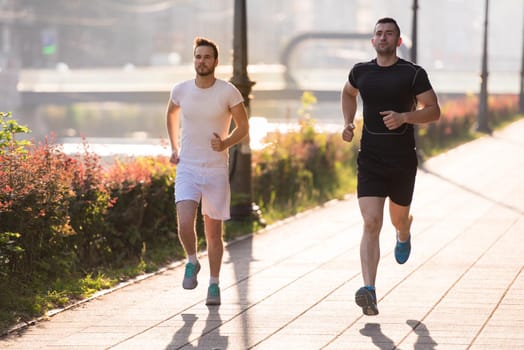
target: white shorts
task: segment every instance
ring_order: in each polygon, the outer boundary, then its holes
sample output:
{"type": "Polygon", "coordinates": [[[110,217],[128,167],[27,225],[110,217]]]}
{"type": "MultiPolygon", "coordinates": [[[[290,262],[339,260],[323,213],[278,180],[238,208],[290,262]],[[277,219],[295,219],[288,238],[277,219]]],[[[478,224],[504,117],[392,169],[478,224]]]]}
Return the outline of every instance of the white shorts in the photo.
{"type": "Polygon", "coordinates": [[[185,200],[191,200],[198,203],[202,200],[202,215],[206,215],[215,220],[226,220],[230,219],[230,201],[231,197],[229,177],[229,172],[228,168],[211,168],[192,166],[183,166],[177,165],[175,181],[175,203],[185,200]]]}

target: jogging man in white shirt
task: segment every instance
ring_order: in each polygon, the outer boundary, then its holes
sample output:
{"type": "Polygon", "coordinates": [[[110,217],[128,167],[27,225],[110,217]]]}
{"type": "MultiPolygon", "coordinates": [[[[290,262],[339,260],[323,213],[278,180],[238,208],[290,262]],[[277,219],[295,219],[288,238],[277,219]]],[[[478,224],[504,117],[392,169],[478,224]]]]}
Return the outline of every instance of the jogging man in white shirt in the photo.
{"type": "Polygon", "coordinates": [[[230,83],[215,77],[215,69],[218,64],[218,47],[213,41],[198,36],[194,41],[194,66],[196,73],[196,78],[179,83],[172,89],[166,112],[167,128],[172,150],[170,162],[177,165],[175,184],[175,199],[178,221],[178,234],[187,256],[183,285],[183,289],[194,289],[197,285],[197,275],[200,269],[200,265],[197,259],[197,237],[195,227],[198,206],[201,200],[210,271],[210,280],[206,302],[207,306],[221,304],[219,284],[219,277],[223,253],[223,221],[230,218],[229,154],[228,149],[246,136],[249,130],[249,122],[241,93],[230,83]],[[230,129],[232,118],[235,128],[230,129]]]}

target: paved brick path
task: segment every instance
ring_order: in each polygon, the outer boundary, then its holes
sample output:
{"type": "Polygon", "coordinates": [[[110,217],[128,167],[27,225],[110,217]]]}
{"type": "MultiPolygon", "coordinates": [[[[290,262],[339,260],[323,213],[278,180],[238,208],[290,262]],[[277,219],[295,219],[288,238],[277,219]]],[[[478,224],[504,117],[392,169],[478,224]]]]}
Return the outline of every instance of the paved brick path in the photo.
{"type": "Polygon", "coordinates": [[[380,316],[365,317],[354,303],[354,293],[361,285],[359,254],[361,219],[355,197],[330,203],[228,245],[221,283],[223,305],[207,308],[204,304],[208,274],[206,256],[201,257],[200,285],[193,292],[181,289],[182,265],[174,265],[160,273],[65,311],[0,340],[0,348],[12,350],[19,349],[290,349],[524,349],[524,119],[502,131],[460,147],[427,162],[425,170],[419,172],[413,206],[413,252],[407,264],[397,265],[392,254],[395,239],[391,225],[386,221],[381,238],[382,257],[377,282],[380,316]]]}

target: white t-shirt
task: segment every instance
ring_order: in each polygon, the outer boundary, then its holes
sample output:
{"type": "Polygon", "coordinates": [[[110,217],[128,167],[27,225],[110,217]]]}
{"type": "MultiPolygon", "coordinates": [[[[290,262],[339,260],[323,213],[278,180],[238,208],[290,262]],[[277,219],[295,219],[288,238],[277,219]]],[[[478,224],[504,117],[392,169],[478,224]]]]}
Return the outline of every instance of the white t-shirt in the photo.
{"type": "Polygon", "coordinates": [[[175,85],[171,92],[171,99],[173,103],[181,107],[181,120],[180,165],[191,165],[209,167],[228,167],[229,150],[220,152],[212,150],[210,142],[213,137],[213,133],[217,133],[223,140],[228,135],[232,120],[230,109],[243,101],[243,97],[236,87],[230,83],[217,78],[212,87],[203,89],[196,86],[195,80],[188,80],[175,85]]]}

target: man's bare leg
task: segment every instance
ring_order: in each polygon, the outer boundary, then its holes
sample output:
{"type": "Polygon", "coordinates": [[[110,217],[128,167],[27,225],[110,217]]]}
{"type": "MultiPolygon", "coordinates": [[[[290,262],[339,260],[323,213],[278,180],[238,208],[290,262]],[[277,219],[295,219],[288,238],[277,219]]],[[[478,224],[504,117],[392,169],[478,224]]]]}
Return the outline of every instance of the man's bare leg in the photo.
{"type": "Polygon", "coordinates": [[[389,203],[389,209],[390,213],[391,221],[396,230],[398,239],[402,242],[407,241],[410,237],[410,229],[413,217],[410,213],[410,206],[402,206],[397,204],[390,200],[389,203]]]}
{"type": "Polygon", "coordinates": [[[390,205],[389,205],[391,221],[396,230],[397,241],[394,253],[396,261],[400,264],[404,264],[409,258],[411,251],[411,236],[410,229],[413,218],[410,214],[410,206],[402,206],[397,204],[390,200],[390,205]]]}
{"type": "Polygon", "coordinates": [[[378,315],[377,299],[376,297],[375,284],[379,260],[380,260],[380,243],[379,239],[383,221],[383,214],[385,198],[379,197],[362,197],[358,199],[362,216],[364,220],[363,234],[361,239],[360,252],[362,274],[364,282],[364,286],[357,290],[355,294],[355,303],[362,308],[362,313],[369,316],[378,315]]]}
{"type": "Polygon", "coordinates": [[[383,222],[383,214],[385,198],[381,197],[361,197],[359,200],[359,205],[364,222],[363,233],[360,246],[360,254],[362,274],[365,286],[375,286],[377,270],[380,257],[380,246],[379,237],[383,222]]]}
{"type": "Polygon", "coordinates": [[[208,256],[209,258],[210,276],[218,278],[220,273],[224,248],[223,241],[223,224],[222,220],[213,219],[206,215],[204,215],[205,234],[206,236],[208,256]]]}
{"type": "Polygon", "coordinates": [[[185,269],[184,278],[182,283],[183,289],[194,289],[198,286],[197,275],[200,269],[200,265],[196,259],[197,245],[197,238],[195,226],[196,220],[196,214],[198,206],[197,202],[189,200],[177,202],[178,231],[180,240],[188,258],[185,269]]]}
{"type": "Polygon", "coordinates": [[[204,215],[204,221],[210,270],[210,278],[207,297],[206,301],[206,305],[220,305],[221,301],[219,283],[219,278],[224,248],[223,241],[223,222],[220,220],[213,219],[206,215],[204,215]]]}
{"type": "Polygon", "coordinates": [[[187,255],[195,255],[197,251],[197,238],[195,226],[196,220],[196,212],[198,207],[198,203],[194,201],[190,200],[179,201],[176,205],[178,224],[178,232],[179,238],[185,251],[187,255]]]}

